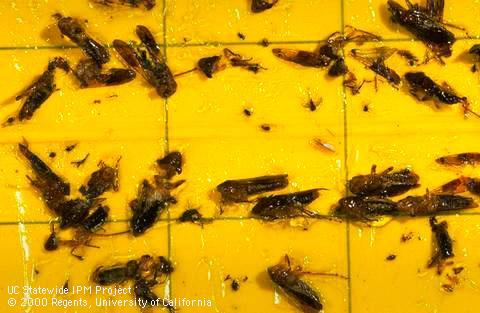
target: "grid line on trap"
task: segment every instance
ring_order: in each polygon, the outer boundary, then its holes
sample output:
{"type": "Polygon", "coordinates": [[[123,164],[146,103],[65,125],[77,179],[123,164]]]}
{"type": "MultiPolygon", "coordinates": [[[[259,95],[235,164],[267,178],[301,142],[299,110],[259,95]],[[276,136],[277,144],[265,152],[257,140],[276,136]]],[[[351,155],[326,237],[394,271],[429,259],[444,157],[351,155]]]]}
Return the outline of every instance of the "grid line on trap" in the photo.
{"type": "MultiPolygon", "coordinates": [[[[209,41],[186,43],[170,43],[166,42],[166,38],[164,38],[164,42],[158,45],[163,48],[167,46],[171,48],[205,47],[226,46],[263,46],[264,44],[259,41],[209,41]]],[[[0,51],[19,50],[56,50],[79,49],[78,46],[65,44],[67,45],[48,45],[40,46],[42,45],[22,46],[0,46],[0,51]]],[[[318,44],[326,42],[325,38],[316,40],[312,39],[310,40],[289,40],[269,41],[269,45],[283,45],[306,44],[318,44]]],[[[391,43],[400,42],[422,42],[415,38],[403,37],[405,38],[384,38],[379,41],[374,41],[368,40],[364,42],[393,42],[391,43]]],[[[480,40],[480,35],[476,35],[474,36],[460,36],[456,37],[456,41],[471,41],[480,40]]],[[[112,44],[103,44],[106,48],[113,49],[112,44]]]]}
{"type": "MultiPolygon", "coordinates": [[[[168,60],[168,54],[167,29],[167,0],[162,1],[163,8],[162,12],[163,16],[163,49],[165,62],[169,61],[168,60]]],[[[165,123],[164,128],[164,148],[165,154],[169,152],[169,125],[168,121],[169,117],[168,102],[168,98],[163,100],[164,108],[164,119],[165,123]]],[[[172,246],[171,215],[169,207],[167,207],[167,256],[170,261],[172,258],[172,246]]],[[[167,273],[168,294],[163,296],[169,299],[172,299],[172,277],[171,273],[167,273]]]]}
{"type": "MultiPolygon", "coordinates": [[[[342,77],[343,82],[341,92],[341,106],[343,109],[343,122],[344,140],[343,159],[345,170],[344,184],[345,188],[344,197],[348,196],[348,179],[349,175],[348,166],[348,130],[347,117],[348,119],[347,110],[348,107],[347,102],[347,94],[345,84],[345,74],[343,74],[342,77]]],[[[352,313],[353,310],[352,305],[352,294],[351,271],[350,226],[350,222],[348,219],[345,225],[345,242],[347,269],[347,307],[348,313],[352,313]]],[[[345,0],[340,0],[340,28],[343,35],[345,26],[345,0]]],[[[342,54],[345,55],[345,51],[342,47],[342,54]]]]}
{"type": "MultiPolygon", "coordinates": [[[[260,222],[264,221],[261,217],[247,216],[221,216],[219,217],[203,217],[207,222],[224,221],[237,221],[256,220],[260,222]]],[[[23,220],[7,221],[0,221],[0,225],[16,225],[20,224],[31,225],[40,225],[44,224],[46,225],[52,223],[52,222],[57,223],[56,221],[50,219],[48,220],[35,220],[27,221],[23,220]]],[[[438,217],[459,216],[480,216],[480,212],[443,212],[441,213],[437,213],[434,215],[438,217]]],[[[305,220],[309,222],[312,221],[327,220],[333,216],[330,215],[320,215],[317,217],[305,217],[305,220]]],[[[409,219],[425,219],[430,217],[428,216],[417,216],[413,217],[408,215],[394,217],[394,220],[409,219]]],[[[172,218],[168,215],[164,218],[160,217],[156,222],[166,222],[177,223],[178,218],[172,218]]],[[[131,219],[116,219],[112,220],[107,220],[105,224],[114,223],[128,223],[131,219]]],[[[282,218],[277,221],[288,221],[288,218],[282,218]]],[[[338,222],[344,222],[332,220],[331,223],[338,222]]]]}

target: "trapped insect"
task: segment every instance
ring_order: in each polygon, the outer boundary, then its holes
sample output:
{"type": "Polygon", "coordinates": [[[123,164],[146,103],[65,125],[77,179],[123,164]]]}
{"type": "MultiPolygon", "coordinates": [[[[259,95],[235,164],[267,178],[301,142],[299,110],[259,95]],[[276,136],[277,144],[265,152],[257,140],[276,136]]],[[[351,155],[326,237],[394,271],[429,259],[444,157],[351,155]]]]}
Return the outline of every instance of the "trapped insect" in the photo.
{"type": "Polygon", "coordinates": [[[290,257],[285,255],[284,259],[276,265],[267,268],[267,273],[272,282],[277,286],[288,296],[305,312],[320,312],[323,308],[322,300],[320,295],[317,290],[300,277],[306,275],[316,275],[337,277],[347,279],[343,276],[335,273],[327,273],[304,271],[301,266],[296,266],[292,268],[290,257]]]}
{"type": "Polygon", "coordinates": [[[435,217],[430,217],[429,222],[434,238],[434,252],[432,257],[428,264],[428,268],[435,266],[441,271],[441,267],[444,262],[448,259],[454,257],[453,246],[453,242],[447,230],[448,226],[447,222],[443,221],[439,223],[435,217]]]}
{"type": "Polygon", "coordinates": [[[352,193],[365,196],[393,196],[402,194],[413,188],[418,187],[419,176],[410,170],[408,169],[392,172],[394,167],[390,167],[378,174],[376,172],[376,165],[373,165],[371,169],[371,173],[367,175],[360,175],[352,177],[348,183],[349,188],[352,193]]]}
{"type": "Polygon", "coordinates": [[[387,5],[391,15],[392,22],[399,24],[420,40],[425,43],[428,48],[434,53],[435,57],[441,61],[441,57],[450,57],[452,53],[452,45],[456,40],[453,33],[446,29],[446,25],[443,21],[444,5],[444,0],[427,0],[426,7],[411,3],[407,0],[407,8],[405,8],[397,2],[393,0],[388,0],[387,5]]]}
{"type": "Polygon", "coordinates": [[[20,144],[18,146],[20,152],[27,160],[34,173],[34,178],[27,177],[33,187],[41,193],[43,199],[48,207],[55,212],[56,212],[59,205],[64,199],[64,198],[70,194],[70,184],[68,183],[54,172],[50,167],[28,148],[27,144],[20,144]]]}
{"type": "Polygon", "coordinates": [[[397,51],[393,48],[383,47],[377,47],[379,48],[367,49],[351,49],[351,56],[355,59],[359,61],[376,74],[382,77],[394,87],[398,87],[401,83],[401,79],[399,75],[392,69],[385,64],[385,61],[392,55],[397,51]]]}
{"type": "Polygon", "coordinates": [[[100,168],[96,171],[92,173],[86,185],[81,186],[79,190],[82,195],[89,199],[97,198],[109,190],[118,191],[119,187],[119,177],[118,179],[119,171],[119,163],[120,159],[118,159],[116,163],[115,167],[108,166],[101,160],[98,165],[100,168]]]}
{"type": "Polygon", "coordinates": [[[70,66],[65,58],[57,57],[49,61],[47,70],[28,87],[15,98],[17,101],[26,98],[16,117],[10,117],[2,124],[5,126],[12,124],[17,118],[19,121],[30,120],[34,114],[48,98],[52,95],[56,88],[55,81],[55,69],[59,68],[63,70],[67,73],[70,71],[70,66]]]}
{"type": "Polygon", "coordinates": [[[257,202],[251,211],[252,215],[257,216],[268,221],[285,218],[306,217],[322,218],[322,216],[317,213],[310,211],[305,207],[318,198],[320,194],[319,191],[325,189],[317,188],[293,193],[269,196],[257,199],[257,202]]]}
{"type": "Polygon", "coordinates": [[[458,195],[444,194],[438,194],[428,192],[422,196],[409,196],[397,202],[399,211],[409,214],[412,216],[425,215],[430,215],[435,213],[452,211],[456,211],[474,208],[479,205],[471,198],[458,195]]]}
{"type": "Polygon", "coordinates": [[[137,198],[131,201],[130,204],[133,214],[130,221],[130,227],[134,236],[138,236],[144,233],[147,229],[151,228],[161,214],[167,207],[170,203],[176,203],[176,199],[172,196],[170,194],[168,190],[158,190],[146,180],[143,180],[139,187],[137,198]]]}
{"type": "Polygon", "coordinates": [[[480,162],[480,153],[474,152],[469,152],[465,153],[462,153],[449,155],[440,157],[435,160],[438,164],[450,166],[451,165],[455,166],[466,165],[475,165],[480,162]]]}
{"type": "Polygon", "coordinates": [[[279,175],[271,175],[235,180],[228,180],[218,185],[217,190],[221,195],[222,201],[226,203],[247,202],[249,201],[249,197],[271,191],[282,189],[288,186],[288,175],[284,174],[279,175]]]}
{"type": "Polygon", "coordinates": [[[341,51],[344,46],[349,42],[354,42],[358,44],[361,44],[366,41],[377,41],[381,39],[379,36],[354,28],[350,26],[346,26],[347,30],[345,34],[338,32],[331,34],[323,45],[317,50],[313,52],[301,50],[282,48],[276,48],[272,49],[273,54],[277,57],[286,61],[295,63],[307,67],[325,68],[326,67],[331,66],[329,73],[330,76],[339,76],[347,73],[348,69],[344,61],[341,51]]]}
{"type": "Polygon", "coordinates": [[[174,151],[169,153],[165,156],[162,158],[157,160],[156,162],[159,168],[163,170],[165,173],[165,177],[169,179],[176,175],[177,174],[181,174],[182,172],[183,160],[182,154],[178,151],[174,151]]]}
{"type": "Polygon", "coordinates": [[[374,196],[370,197],[358,196],[349,196],[339,200],[337,205],[333,208],[333,215],[338,217],[366,223],[376,221],[379,216],[389,215],[395,215],[399,212],[397,203],[387,198],[374,196]]]}
{"type": "Polygon", "coordinates": [[[110,56],[108,50],[102,45],[87,34],[83,26],[80,21],[74,18],[70,17],[65,17],[58,13],[53,16],[57,19],[57,25],[60,31],[63,35],[67,37],[73,42],[80,47],[81,50],[92,59],[100,66],[106,63],[110,60],[110,56]]]}
{"type": "Polygon", "coordinates": [[[131,81],[137,76],[133,70],[120,68],[111,68],[106,71],[102,71],[101,65],[97,62],[90,58],[80,60],[73,72],[75,76],[80,83],[81,88],[93,87],[102,86],[114,86],[123,84],[131,81]]]}
{"type": "Polygon", "coordinates": [[[462,193],[468,191],[476,195],[480,195],[480,179],[462,176],[449,182],[443,185],[434,192],[452,194],[462,193]]]}
{"type": "Polygon", "coordinates": [[[144,46],[132,46],[121,40],[114,40],[113,47],[126,63],[130,67],[137,72],[141,74],[148,83],[155,88],[158,95],[163,98],[167,98],[171,96],[176,92],[177,86],[172,73],[165,62],[164,58],[161,54],[153,35],[147,27],[140,25],[136,26],[136,33],[144,46]]]}
{"type": "Polygon", "coordinates": [[[404,76],[410,87],[410,92],[418,101],[427,101],[433,99],[437,103],[449,105],[460,103],[465,113],[471,113],[478,117],[480,117],[478,113],[473,112],[469,107],[469,104],[466,97],[459,97],[447,83],[440,85],[434,81],[423,72],[408,72],[404,76]]]}
{"type": "Polygon", "coordinates": [[[127,6],[131,7],[136,8],[143,6],[146,10],[150,10],[154,8],[156,4],[156,0],[94,0],[96,3],[107,6],[118,5],[127,6]]]}
{"type": "Polygon", "coordinates": [[[251,11],[255,13],[259,13],[269,9],[273,7],[279,0],[251,0],[251,11]]]}

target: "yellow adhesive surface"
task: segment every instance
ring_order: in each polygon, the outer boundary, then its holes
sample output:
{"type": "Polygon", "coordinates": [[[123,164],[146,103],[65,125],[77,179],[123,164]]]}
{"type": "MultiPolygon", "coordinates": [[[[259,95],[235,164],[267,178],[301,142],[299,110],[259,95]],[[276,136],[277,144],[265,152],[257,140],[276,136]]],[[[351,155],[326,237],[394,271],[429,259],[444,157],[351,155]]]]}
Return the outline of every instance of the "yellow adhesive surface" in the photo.
{"type": "MultiPolygon", "coordinates": [[[[433,162],[439,155],[478,151],[479,118],[464,118],[460,105],[437,108],[430,102],[420,103],[410,96],[406,85],[397,90],[379,78],[377,92],[373,83],[366,83],[358,96],[342,87],[342,78],[330,79],[324,69],[306,68],[275,58],[270,49],[280,47],[313,51],[328,35],[348,24],[383,36],[386,42],[365,44],[363,48],[384,45],[411,50],[422,61],[426,46],[410,39],[410,34],[390,23],[384,0],[281,0],[273,9],[253,15],[246,0],[168,0],[159,2],[153,10],[98,6],[86,0],[4,0],[0,2],[0,122],[21,108],[13,98],[45,70],[49,59],[61,55],[75,65],[84,55],[57,31],[52,14],[59,13],[84,20],[89,35],[108,45],[115,39],[136,40],[135,25],[142,24],[150,28],[162,46],[173,74],[193,68],[199,58],[219,54],[226,47],[268,68],[255,74],[240,68],[229,68],[207,79],[197,71],[178,78],[178,91],[165,102],[141,77],[123,86],[81,89],[72,77],[57,69],[56,82],[57,89],[28,122],[0,129],[0,233],[3,255],[0,259],[0,312],[140,312],[139,307],[96,307],[95,299],[133,299],[133,295],[57,295],[62,299],[85,298],[92,307],[20,307],[22,295],[8,295],[8,286],[61,287],[68,278],[70,286],[94,286],[89,276],[99,265],[111,265],[148,254],[169,256],[177,268],[168,280],[153,289],[161,297],[211,300],[212,306],[200,307],[179,306],[179,312],[298,312],[298,308],[269,281],[265,268],[279,262],[286,253],[309,271],[342,274],[349,279],[305,275],[305,279],[321,294],[325,312],[374,312],[457,313],[478,312],[480,273],[480,222],[479,209],[468,210],[467,214],[437,217],[447,221],[454,242],[455,262],[440,275],[426,267],[432,252],[432,236],[427,218],[398,218],[379,228],[340,222],[298,220],[268,223],[248,218],[252,204],[228,205],[221,216],[215,187],[224,180],[285,173],[289,175],[290,184],[282,193],[321,187],[326,189],[310,208],[325,215],[345,193],[346,177],[368,173],[373,163],[380,169],[411,167],[420,177],[421,186],[408,194],[422,194],[460,175],[477,176],[475,167],[445,168],[433,162]],[[145,235],[93,239],[99,248],[80,248],[84,261],[71,257],[69,247],[51,253],[42,249],[54,217],[25,177],[32,172],[16,147],[25,137],[31,149],[71,184],[74,197],[101,160],[113,165],[120,156],[120,191],[105,193],[112,221],[104,227],[106,233],[126,230],[131,212],[128,204],[136,195],[139,182],[156,174],[155,161],[168,151],[181,151],[185,159],[184,172],[178,177],[187,181],[173,194],[179,199],[145,235]],[[192,206],[214,221],[205,225],[181,224],[174,219],[192,206]],[[452,292],[444,291],[453,267],[464,267],[452,292]],[[224,277],[248,278],[235,293],[224,277]],[[332,146],[336,152],[323,150],[314,144],[314,138],[332,146]],[[310,98],[321,103],[313,113],[305,107],[310,98]],[[79,169],[70,163],[82,158],[89,152],[89,159],[79,169]],[[255,44],[265,37],[272,43],[268,48],[255,44]],[[72,152],[65,152],[66,145],[79,143],[72,152]],[[254,111],[249,118],[242,114],[245,107],[254,111]],[[269,133],[261,130],[262,123],[271,125],[269,133]],[[6,301],[15,298],[18,304],[11,308],[6,301]],[[402,235],[411,233],[411,239],[402,243],[402,235]],[[49,152],[56,152],[56,158],[48,158],[49,152]],[[390,254],[397,257],[391,261],[385,260],[390,254]]],[[[445,67],[435,62],[412,69],[396,55],[386,62],[401,75],[410,70],[422,70],[438,82],[446,81],[460,94],[468,97],[473,111],[480,112],[480,77],[469,70],[473,62],[465,52],[478,40],[465,38],[463,31],[453,30],[459,38],[445,67]]],[[[466,28],[471,36],[480,35],[480,4],[474,0],[446,0],[445,21],[466,28]]],[[[374,74],[349,56],[346,61],[359,80],[374,81],[374,74]]],[[[108,67],[123,66],[113,49],[108,67]]],[[[63,239],[72,235],[67,231],[60,234],[63,239]]],[[[152,308],[145,311],[160,311],[164,308],[152,308]]]]}

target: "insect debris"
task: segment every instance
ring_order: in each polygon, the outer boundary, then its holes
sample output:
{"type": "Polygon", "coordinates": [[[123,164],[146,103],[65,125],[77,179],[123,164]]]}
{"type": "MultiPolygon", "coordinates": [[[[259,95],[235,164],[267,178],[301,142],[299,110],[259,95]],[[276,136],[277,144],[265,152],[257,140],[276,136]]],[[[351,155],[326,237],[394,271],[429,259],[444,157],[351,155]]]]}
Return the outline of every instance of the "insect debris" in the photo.
{"type": "Polygon", "coordinates": [[[83,159],[75,161],[73,161],[70,163],[78,168],[86,162],[90,154],[88,152],[85,157],[83,159]]]}

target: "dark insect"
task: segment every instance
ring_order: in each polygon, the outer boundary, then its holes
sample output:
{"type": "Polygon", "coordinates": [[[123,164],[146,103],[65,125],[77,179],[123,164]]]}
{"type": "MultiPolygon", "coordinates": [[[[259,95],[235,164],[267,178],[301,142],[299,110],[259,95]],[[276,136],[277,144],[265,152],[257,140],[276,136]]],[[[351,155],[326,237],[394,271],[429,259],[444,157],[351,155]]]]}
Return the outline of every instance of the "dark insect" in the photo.
{"type": "Polygon", "coordinates": [[[320,312],[323,308],[319,294],[308,284],[300,278],[302,272],[301,268],[291,269],[290,262],[288,256],[285,256],[285,261],[273,266],[267,268],[267,272],[271,280],[285,292],[290,297],[298,303],[305,312],[320,312]]]}
{"type": "Polygon", "coordinates": [[[177,174],[181,174],[182,172],[183,161],[182,154],[179,152],[175,151],[167,154],[167,155],[162,158],[157,160],[156,162],[160,169],[161,169],[165,172],[165,176],[168,180],[177,174]]]}
{"type": "Polygon", "coordinates": [[[173,272],[175,270],[171,261],[162,256],[159,257],[158,267],[158,271],[161,273],[165,274],[169,274],[173,272]]]}
{"type": "Polygon", "coordinates": [[[70,194],[70,185],[51,170],[39,157],[29,150],[26,144],[19,144],[18,146],[21,153],[28,161],[36,177],[33,179],[28,176],[27,177],[30,181],[33,187],[41,193],[43,199],[49,208],[56,211],[58,206],[64,199],[64,198],[70,194]]]}
{"type": "Polygon", "coordinates": [[[396,259],[396,255],[392,254],[390,256],[389,254],[386,258],[387,261],[392,261],[396,259]]]}
{"type": "Polygon", "coordinates": [[[447,57],[451,56],[452,50],[452,46],[456,39],[453,33],[447,30],[443,22],[444,0],[427,0],[427,6],[423,7],[417,4],[414,5],[407,1],[408,8],[406,9],[394,0],[388,0],[388,8],[391,14],[391,20],[407,29],[411,33],[420,40],[426,44],[428,48],[434,52],[435,56],[441,60],[441,57],[447,57]]]}
{"type": "Polygon", "coordinates": [[[461,103],[465,114],[470,113],[478,117],[480,117],[479,113],[473,112],[470,108],[466,97],[459,97],[448,84],[444,82],[441,86],[436,83],[422,72],[410,72],[405,74],[405,78],[410,86],[410,92],[418,101],[427,101],[431,99],[435,99],[435,103],[439,102],[443,104],[452,105],[457,103],[461,103]]]}
{"type": "Polygon", "coordinates": [[[75,161],[72,161],[71,164],[72,164],[78,168],[86,162],[90,154],[88,152],[85,157],[83,159],[75,161]]]}
{"type": "Polygon", "coordinates": [[[376,217],[384,215],[394,215],[398,213],[398,208],[396,203],[386,198],[378,197],[349,196],[351,197],[346,197],[339,200],[337,206],[333,209],[333,214],[338,217],[342,217],[356,221],[367,222],[376,221],[376,217]]]}
{"type": "Polygon", "coordinates": [[[121,284],[129,280],[142,280],[152,282],[154,285],[158,283],[157,279],[159,274],[162,275],[166,275],[174,271],[173,266],[171,262],[162,256],[155,258],[149,255],[143,255],[137,260],[130,260],[123,264],[118,264],[111,266],[99,266],[94,272],[92,276],[92,280],[99,285],[106,285],[121,284]]]}
{"type": "Polygon", "coordinates": [[[170,195],[168,191],[164,190],[156,190],[146,179],[140,184],[137,197],[135,200],[131,201],[130,206],[133,212],[130,222],[131,229],[134,236],[138,236],[142,234],[154,224],[161,213],[166,209],[169,204],[176,202],[176,199],[170,195]]]}
{"type": "Polygon", "coordinates": [[[100,266],[93,272],[92,277],[93,282],[99,285],[105,286],[110,285],[114,285],[121,284],[135,277],[137,272],[138,265],[136,261],[130,261],[126,265],[122,264],[109,267],[100,266]]]}
{"type": "Polygon", "coordinates": [[[218,185],[217,190],[221,195],[222,201],[226,203],[247,202],[249,201],[249,197],[254,195],[277,190],[282,189],[288,186],[288,175],[283,174],[281,175],[274,175],[235,180],[228,180],[218,185]]]}
{"type": "Polygon", "coordinates": [[[75,199],[66,200],[61,202],[55,207],[55,213],[61,217],[60,228],[64,229],[65,228],[77,226],[88,216],[90,208],[103,199],[84,199],[79,198],[75,199]]]}
{"type": "Polygon", "coordinates": [[[464,153],[456,154],[440,157],[435,160],[438,164],[445,165],[453,165],[457,166],[462,165],[475,165],[480,162],[480,153],[472,152],[467,152],[469,153],[464,153]]]}
{"type": "Polygon", "coordinates": [[[323,99],[319,99],[321,100],[317,103],[314,102],[313,99],[310,98],[308,102],[305,106],[307,108],[312,112],[316,111],[318,106],[323,102],[323,99]]]}
{"type": "Polygon", "coordinates": [[[329,69],[328,74],[329,76],[334,77],[342,76],[348,72],[348,68],[345,62],[344,58],[338,58],[329,69]]]}
{"type": "Polygon", "coordinates": [[[133,288],[135,296],[135,298],[140,299],[147,302],[148,305],[152,305],[151,304],[156,302],[159,298],[151,289],[151,287],[155,286],[156,282],[152,281],[147,281],[144,279],[136,279],[134,283],[134,287],[133,288]]]}
{"type": "Polygon", "coordinates": [[[396,87],[400,86],[401,81],[400,77],[394,70],[390,68],[385,64],[385,60],[387,59],[397,51],[391,48],[385,47],[378,47],[378,48],[359,50],[361,49],[352,49],[351,52],[352,57],[359,61],[376,74],[384,78],[391,84],[396,87]]]}
{"type": "Polygon", "coordinates": [[[305,208],[305,207],[319,197],[320,188],[286,194],[270,196],[259,198],[258,201],[251,211],[252,214],[268,221],[285,218],[306,217],[311,217],[320,218],[320,215],[305,208]]]}
{"type": "Polygon", "coordinates": [[[55,158],[56,157],[56,153],[54,152],[50,152],[49,155],[50,158],[55,158]]]}
{"type": "Polygon", "coordinates": [[[253,114],[253,110],[251,109],[247,109],[247,108],[243,110],[244,115],[246,115],[248,117],[252,115],[253,114]]]}
{"type": "MultiPolygon", "coordinates": [[[[233,278],[229,275],[227,275],[224,280],[225,281],[231,280],[231,285],[230,283],[231,289],[234,291],[238,291],[240,288],[240,280],[241,279],[233,278]]],[[[247,275],[246,277],[245,275],[241,280],[242,282],[246,282],[248,279],[247,275]]]]}
{"type": "Polygon", "coordinates": [[[447,228],[448,226],[446,220],[439,223],[435,217],[431,217],[429,220],[430,226],[435,238],[434,244],[435,248],[433,255],[431,259],[428,264],[428,267],[438,266],[440,268],[442,264],[445,260],[454,256],[453,249],[453,245],[452,240],[448,232],[447,228]]]}
{"type": "Polygon", "coordinates": [[[262,130],[267,132],[271,130],[271,126],[267,124],[264,124],[260,125],[260,127],[262,130]]]}
{"type": "Polygon", "coordinates": [[[196,209],[187,209],[187,210],[182,213],[182,214],[178,219],[178,221],[182,223],[187,222],[198,223],[203,224],[203,221],[204,219],[200,212],[196,209]]]}
{"type": "Polygon", "coordinates": [[[377,41],[381,38],[373,34],[347,26],[347,30],[346,34],[341,34],[339,31],[329,36],[325,44],[321,46],[317,51],[312,52],[300,50],[278,48],[272,49],[273,54],[277,57],[286,61],[292,62],[307,67],[311,67],[322,68],[330,66],[333,61],[333,64],[329,71],[329,76],[339,76],[347,73],[348,69],[340,52],[347,42],[354,42],[361,44],[366,41],[377,41]]]}
{"type": "Polygon", "coordinates": [[[205,74],[206,78],[212,78],[214,73],[218,72],[226,68],[226,63],[222,57],[223,56],[213,56],[209,57],[202,58],[197,62],[197,66],[200,71],[205,74]]]}
{"type": "Polygon", "coordinates": [[[230,65],[234,67],[241,67],[246,69],[254,73],[257,73],[260,69],[266,70],[266,68],[262,67],[259,63],[255,63],[251,62],[252,58],[245,58],[239,54],[235,53],[226,47],[223,51],[224,53],[225,58],[229,61],[230,65]]]}
{"type": "Polygon", "coordinates": [[[405,78],[410,86],[410,93],[420,101],[425,101],[429,100],[433,98],[444,104],[448,104],[465,103],[467,99],[464,97],[459,97],[451,90],[446,86],[441,86],[436,83],[423,72],[410,72],[405,74],[405,78]]]}
{"type": "Polygon", "coordinates": [[[111,86],[120,85],[132,81],[136,76],[135,72],[129,69],[115,68],[109,69],[103,73],[100,63],[99,65],[95,60],[88,58],[80,61],[77,65],[74,71],[75,77],[79,80],[81,88],[101,86],[111,86]]]}
{"type": "MultiPolygon", "coordinates": [[[[67,61],[59,56],[49,62],[47,70],[28,87],[15,98],[17,101],[26,97],[26,99],[19,112],[17,118],[21,121],[31,119],[36,110],[38,110],[45,101],[52,95],[56,88],[54,81],[55,68],[59,68],[68,73],[70,69],[67,61]]],[[[11,117],[4,123],[4,127],[10,125],[15,121],[15,117],[11,117]]]]}
{"type": "Polygon", "coordinates": [[[55,14],[54,16],[58,21],[57,25],[61,33],[68,38],[77,45],[79,46],[82,51],[96,62],[99,66],[106,63],[110,60],[110,56],[107,49],[88,35],[81,24],[77,19],[70,17],[64,17],[60,14],[55,14]]]}
{"type": "Polygon", "coordinates": [[[280,0],[252,0],[251,7],[251,11],[255,13],[259,13],[271,8],[280,0]]]}
{"type": "Polygon", "coordinates": [[[408,169],[404,169],[399,171],[393,172],[393,167],[390,167],[378,174],[376,172],[376,167],[374,164],[369,175],[361,175],[355,176],[348,182],[350,191],[356,195],[369,196],[393,196],[402,194],[413,188],[418,187],[419,176],[408,169]]]}
{"type": "Polygon", "coordinates": [[[109,207],[107,206],[100,205],[97,209],[83,220],[80,224],[84,229],[93,233],[94,232],[100,228],[101,226],[105,224],[108,218],[109,207]]]}
{"type": "Polygon", "coordinates": [[[89,199],[97,198],[105,192],[110,191],[108,190],[118,191],[119,187],[118,176],[119,171],[118,167],[120,159],[118,159],[115,167],[107,166],[102,160],[99,164],[100,168],[96,171],[92,173],[86,185],[80,187],[79,191],[84,196],[89,199]]]}
{"type": "Polygon", "coordinates": [[[441,194],[435,194],[427,192],[427,194],[423,196],[409,196],[403,199],[398,202],[398,209],[403,212],[410,214],[411,216],[426,215],[447,211],[454,211],[474,208],[478,206],[472,198],[457,195],[441,194]]]}
{"type": "Polygon", "coordinates": [[[476,195],[480,195],[480,179],[472,178],[462,176],[449,182],[443,185],[434,192],[441,193],[453,194],[462,193],[468,191],[476,195]]]}
{"type": "Polygon", "coordinates": [[[475,55],[480,56],[480,44],[476,44],[474,45],[470,48],[469,53],[475,55]]]}
{"type": "Polygon", "coordinates": [[[104,5],[108,6],[115,5],[121,5],[133,7],[135,8],[139,7],[143,5],[144,9],[151,10],[156,4],[156,0],[95,0],[95,2],[104,5]]]}
{"type": "Polygon", "coordinates": [[[269,40],[267,38],[263,38],[260,42],[259,44],[264,47],[268,47],[270,44],[269,40]]]}
{"type": "Polygon", "coordinates": [[[57,236],[55,231],[54,224],[51,224],[51,233],[47,239],[44,244],[44,249],[48,251],[53,251],[58,249],[59,245],[59,240],[57,236]]]}
{"type": "Polygon", "coordinates": [[[244,34],[239,32],[240,33],[237,33],[238,38],[242,40],[245,40],[246,38],[246,36],[244,34]]]}
{"type": "Polygon", "coordinates": [[[167,98],[176,93],[177,85],[171,72],[159,50],[158,45],[150,31],[144,26],[138,25],[136,29],[137,36],[139,37],[145,47],[145,48],[138,46],[134,47],[129,45],[123,41],[119,40],[114,40],[113,45],[115,49],[123,59],[132,69],[141,74],[148,83],[155,88],[158,95],[163,98],[167,98]]]}

